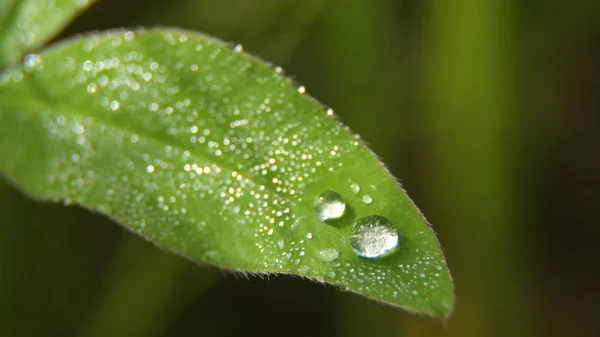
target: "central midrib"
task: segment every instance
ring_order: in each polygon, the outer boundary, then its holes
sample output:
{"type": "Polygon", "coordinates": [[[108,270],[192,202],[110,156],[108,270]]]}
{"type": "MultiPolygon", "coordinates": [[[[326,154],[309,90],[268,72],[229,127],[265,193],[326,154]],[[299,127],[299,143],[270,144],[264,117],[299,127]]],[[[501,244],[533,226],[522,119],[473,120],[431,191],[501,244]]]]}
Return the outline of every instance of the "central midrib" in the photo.
{"type": "Polygon", "coordinates": [[[267,179],[255,174],[251,174],[237,168],[233,168],[228,164],[215,159],[219,157],[212,155],[203,156],[193,149],[186,148],[186,146],[174,138],[170,138],[175,142],[166,142],[162,135],[151,132],[134,124],[130,124],[126,126],[118,124],[114,122],[97,116],[93,116],[77,112],[75,110],[81,111],[86,109],[74,109],[70,106],[66,106],[62,104],[51,105],[46,103],[42,97],[37,96],[37,100],[28,100],[25,108],[21,103],[11,104],[15,100],[9,98],[8,100],[2,99],[0,106],[9,107],[16,107],[16,109],[11,109],[40,116],[35,111],[42,111],[47,109],[56,110],[51,106],[59,107],[68,115],[80,118],[91,118],[95,121],[115,129],[123,131],[131,135],[136,134],[156,143],[170,146],[183,152],[187,150],[196,161],[204,161],[210,163],[215,163],[232,172],[236,171],[241,173],[251,181],[254,185],[265,185],[268,189],[269,184],[267,179]]]}

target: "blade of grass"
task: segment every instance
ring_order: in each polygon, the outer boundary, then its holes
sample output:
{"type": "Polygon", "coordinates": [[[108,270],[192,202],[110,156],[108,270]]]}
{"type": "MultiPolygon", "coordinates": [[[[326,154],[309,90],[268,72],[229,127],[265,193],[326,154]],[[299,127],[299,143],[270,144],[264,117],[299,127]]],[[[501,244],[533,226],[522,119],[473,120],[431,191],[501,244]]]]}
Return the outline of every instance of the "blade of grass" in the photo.
{"type": "Polygon", "coordinates": [[[514,49],[516,34],[510,29],[513,25],[512,4],[506,1],[492,1],[454,0],[434,2],[431,7],[430,28],[430,86],[425,94],[431,103],[426,125],[429,131],[433,153],[432,162],[422,166],[428,169],[435,192],[431,193],[431,201],[438,209],[437,215],[448,225],[439,229],[453,243],[446,248],[448,253],[461,262],[456,263],[458,307],[451,323],[451,336],[505,336],[508,330],[511,336],[536,336],[535,306],[529,272],[530,264],[524,239],[529,235],[525,215],[518,213],[519,194],[518,179],[514,173],[515,161],[513,124],[516,92],[514,49]]]}
{"type": "Polygon", "coordinates": [[[127,234],[122,240],[116,252],[110,269],[105,278],[105,291],[100,293],[99,300],[93,308],[88,318],[80,329],[78,336],[85,337],[121,336],[126,337],[160,336],[169,324],[177,315],[193,295],[209,287],[216,279],[216,271],[206,268],[202,279],[191,288],[183,287],[178,287],[179,280],[186,276],[186,268],[189,263],[178,256],[159,250],[136,237],[127,234]]]}

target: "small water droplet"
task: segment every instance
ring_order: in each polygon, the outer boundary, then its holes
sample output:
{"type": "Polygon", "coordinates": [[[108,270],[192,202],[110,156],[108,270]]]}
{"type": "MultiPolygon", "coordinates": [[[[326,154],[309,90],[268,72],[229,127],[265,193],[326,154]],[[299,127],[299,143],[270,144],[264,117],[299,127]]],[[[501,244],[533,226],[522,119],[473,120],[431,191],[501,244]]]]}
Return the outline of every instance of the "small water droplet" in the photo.
{"type": "Polygon", "coordinates": [[[314,207],[317,216],[320,221],[334,220],[341,218],[345,214],[346,206],[341,196],[337,192],[333,191],[327,191],[320,194],[315,202],[314,207]]]}
{"type": "Polygon", "coordinates": [[[351,183],[350,188],[353,194],[357,195],[360,191],[360,186],[356,183],[351,183]]]}
{"type": "Polygon", "coordinates": [[[369,215],[361,218],[353,225],[351,239],[351,247],[354,253],[361,257],[372,259],[386,256],[394,252],[398,246],[400,239],[399,234],[388,219],[377,215],[369,215]]]}
{"type": "Polygon", "coordinates": [[[318,258],[320,261],[328,263],[336,260],[340,258],[340,253],[337,249],[333,248],[328,248],[321,250],[318,254],[318,258]]]}
{"type": "Polygon", "coordinates": [[[215,256],[216,258],[217,254],[215,251],[206,251],[202,256],[202,260],[207,263],[210,263],[215,261],[215,256]]]}
{"type": "Polygon", "coordinates": [[[233,50],[235,51],[233,52],[239,53],[243,52],[243,46],[241,44],[237,44],[237,46],[236,44],[233,50]]]}
{"type": "Polygon", "coordinates": [[[30,54],[25,56],[24,61],[24,69],[27,71],[32,71],[42,63],[42,59],[41,55],[37,54],[30,54]]]}
{"type": "Polygon", "coordinates": [[[363,202],[365,204],[371,204],[373,202],[373,198],[370,195],[366,194],[361,198],[361,202],[363,202]]]}

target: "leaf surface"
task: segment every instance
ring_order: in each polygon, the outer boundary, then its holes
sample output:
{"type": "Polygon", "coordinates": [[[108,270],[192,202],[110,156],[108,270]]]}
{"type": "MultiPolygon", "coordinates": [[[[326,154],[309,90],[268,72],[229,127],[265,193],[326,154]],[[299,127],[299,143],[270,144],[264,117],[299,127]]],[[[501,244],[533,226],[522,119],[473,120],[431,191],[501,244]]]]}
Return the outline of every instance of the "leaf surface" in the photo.
{"type": "Polygon", "coordinates": [[[28,51],[32,50],[44,44],[55,35],[81,11],[87,7],[94,0],[0,0],[0,66],[11,63],[28,51]]]}
{"type": "Polygon", "coordinates": [[[105,214],[154,243],[194,260],[244,272],[292,274],[326,282],[389,304],[443,318],[450,313],[453,302],[452,281],[437,241],[426,220],[380,162],[361,141],[337,121],[332,111],[321,106],[281,74],[281,70],[214,39],[187,31],[158,29],[145,31],[115,31],[79,37],[51,47],[42,54],[27,55],[23,65],[0,78],[0,171],[29,194],[41,200],[67,200],[105,214]],[[400,235],[398,250],[381,258],[369,259],[356,255],[351,246],[352,226],[357,220],[370,214],[387,218],[400,235]],[[324,191],[335,191],[343,200],[346,209],[340,220],[320,222],[313,205],[324,191]]]}

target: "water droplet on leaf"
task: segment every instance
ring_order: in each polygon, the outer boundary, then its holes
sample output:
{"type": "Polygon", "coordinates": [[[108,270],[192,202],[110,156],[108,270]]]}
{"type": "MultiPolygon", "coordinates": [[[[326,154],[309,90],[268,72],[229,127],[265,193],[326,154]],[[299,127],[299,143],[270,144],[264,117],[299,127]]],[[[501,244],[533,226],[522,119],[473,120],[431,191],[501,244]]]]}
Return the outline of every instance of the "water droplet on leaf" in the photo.
{"type": "Polygon", "coordinates": [[[346,209],[346,205],[343,200],[341,196],[336,192],[332,191],[327,191],[320,194],[315,202],[314,207],[317,216],[320,221],[334,220],[342,217],[345,213],[346,209]]]}
{"type": "Polygon", "coordinates": [[[202,257],[202,260],[207,263],[211,263],[214,262],[216,257],[217,257],[217,253],[214,251],[208,251],[204,253],[202,257]]]}
{"type": "Polygon", "coordinates": [[[361,198],[361,202],[363,202],[365,204],[371,204],[373,202],[373,198],[370,195],[366,194],[361,198]]]}
{"type": "Polygon", "coordinates": [[[360,191],[360,186],[356,183],[351,183],[350,188],[353,194],[358,194],[360,191]]]}
{"type": "Polygon", "coordinates": [[[320,261],[328,263],[336,260],[340,258],[340,253],[337,249],[331,248],[327,248],[322,250],[318,252],[318,258],[320,261]]]}
{"type": "Polygon", "coordinates": [[[389,220],[383,217],[376,215],[369,215],[361,218],[353,225],[351,239],[351,247],[354,253],[361,257],[372,259],[383,257],[388,255],[394,252],[398,246],[400,238],[398,233],[389,220]]]}

